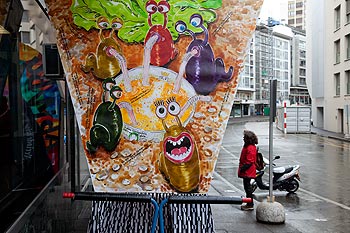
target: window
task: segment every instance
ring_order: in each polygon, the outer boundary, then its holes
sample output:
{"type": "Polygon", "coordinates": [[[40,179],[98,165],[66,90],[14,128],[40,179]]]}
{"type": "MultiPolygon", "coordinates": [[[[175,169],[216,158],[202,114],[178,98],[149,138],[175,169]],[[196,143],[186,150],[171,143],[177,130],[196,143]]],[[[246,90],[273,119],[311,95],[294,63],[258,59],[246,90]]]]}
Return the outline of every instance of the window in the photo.
{"type": "Polygon", "coordinates": [[[300,66],[302,67],[306,67],[306,61],[304,60],[300,60],[300,66]]]}
{"type": "Polygon", "coordinates": [[[350,59],[350,34],[347,34],[345,37],[346,41],[345,39],[346,43],[345,47],[346,49],[346,59],[350,59]]]}
{"type": "Polygon", "coordinates": [[[334,79],[335,85],[335,95],[338,96],[340,95],[340,74],[338,73],[334,75],[335,81],[334,79]]]}
{"type": "Polygon", "coordinates": [[[296,3],[296,8],[300,8],[303,7],[303,2],[300,2],[296,3]]]}
{"type": "Polygon", "coordinates": [[[349,95],[350,95],[350,70],[346,70],[348,71],[345,71],[345,75],[346,87],[346,94],[349,95]]]}
{"type": "Polygon", "coordinates": [[[244,87],[249,87],[250,84],[249,79],[250,78],[245,77],[244,80],[244,87]]]}
{"type": "Polygon", "coordinates": [[[347,23],[350,23],[350,0],[346,0],[346,17],[347,23]]]}
{"type": "Polygon", "coordinates": [[[340,40],[339,40],[335,42],[334,41],[335,56],[335,63],[337,63],[335,64],[340,63],[340,40]]]}
{"type": "Polygon", "coordinates": [[[335,29],[339,29],[340,27],[340,5],[336,8],[335,9],[335,29]]]}
{"type": "Polygon", "coordinates": [[[281,51],[280,50],[276,50],[276,58],[281,59],[281,51]]]}
{"type": "Polygon", "coordinates": [[[26,10],[23,11],[22,20],[24,22],[29,22],[29,12],[26,10]]]}
{"type": "Polygon", "coordinates": [[[297,18],[296,21],[297,24],[299,24],[303,22],[303,19],[301,18],[297,18]]]}
{"type": "Polygon", "coordinates": [[[30,42],[30,32],[21,32],[21,42],[27,44],[31,43],[30,42]]]}
{"type": "Polygon", "coordinates": [[[306,70],[304,69],[299,69],[299,75],[302,76],[306,76],[306,70]]]}
{"type": "Polygon", "coordinates": [[[276,66],[275,67],[279,69],[281,68],[281,64],[279,60],[276,60],[276,66]]]}
{"type": "Polygon", "coordinates": [[[275,72],[275,77],[276,79],[280,79],[280,74],[282,73],[278,70],[276,71],[275,72]]]}
{"type": "Polygon", "coordinates": [[[249,74],[249,66],[245,66],[244,68],[246,76],[247,75],[249,74]]]}
{"type": "Polygon", "coordinates": [[[303,11],[301,10],[297,10],[296,13],[296,15],[302,15],[303,13],[303,11]]]}

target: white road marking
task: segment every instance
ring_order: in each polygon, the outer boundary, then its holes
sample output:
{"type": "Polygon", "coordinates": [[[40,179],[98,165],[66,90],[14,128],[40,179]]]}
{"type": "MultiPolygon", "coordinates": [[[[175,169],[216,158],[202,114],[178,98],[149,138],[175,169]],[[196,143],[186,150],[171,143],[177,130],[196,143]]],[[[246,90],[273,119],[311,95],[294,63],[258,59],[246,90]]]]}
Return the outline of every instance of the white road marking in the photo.
{"type": "Polygon", "coordinates": [[[350,207],[345,205],[329,199],[316,194],[311,192],[304,189],[301,189],[300,187],[299,191],[303,192],[309,195],[322,200],[327,202],[338,206],[344,209],[349,210],[350,210],[350,207]]]}
{"type": "Polygon", "coordinates": [[[240,158],[238,157],[228,150],[223,146],[221,146],[222,149],[234,158],[238,160],[240,158]]]}

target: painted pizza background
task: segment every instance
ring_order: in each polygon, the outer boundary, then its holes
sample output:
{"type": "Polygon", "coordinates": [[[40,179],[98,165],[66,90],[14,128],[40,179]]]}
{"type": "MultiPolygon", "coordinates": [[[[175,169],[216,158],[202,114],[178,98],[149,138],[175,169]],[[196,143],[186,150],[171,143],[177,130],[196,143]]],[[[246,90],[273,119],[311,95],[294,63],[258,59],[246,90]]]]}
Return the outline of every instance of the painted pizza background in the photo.
{"type": "Polygon", "coordinates": [[[263,0],[180,0],[159,1],[149,0],[89,0],[59,1],[47,0],[50,17],[57,31],[57,41],[76,115],[95,192],[193,192],[204,193],[208,191],[235,95],[239,75],[247,47],[255,28],[256,20],[263,0]]]}

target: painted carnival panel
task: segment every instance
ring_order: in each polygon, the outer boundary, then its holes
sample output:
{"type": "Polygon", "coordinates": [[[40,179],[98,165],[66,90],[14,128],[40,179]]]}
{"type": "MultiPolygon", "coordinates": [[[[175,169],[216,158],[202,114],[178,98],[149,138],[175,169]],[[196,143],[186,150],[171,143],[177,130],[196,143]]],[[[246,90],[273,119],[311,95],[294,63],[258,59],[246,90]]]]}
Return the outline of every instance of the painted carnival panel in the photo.
{"type": "Polygon", "coordinates": [[[55,1],[47,0],[50,17],[56,29],[59,49],[80,129],[92,180],[95,191],[112,192],[191,192],[205,193],[208,191],[231,109],[238,81],[238,77],[248,44],[255,28],[256,19],[263,1],[247,0],[181,0],[156,1],[152,0],[93,0],[55,1]]]}

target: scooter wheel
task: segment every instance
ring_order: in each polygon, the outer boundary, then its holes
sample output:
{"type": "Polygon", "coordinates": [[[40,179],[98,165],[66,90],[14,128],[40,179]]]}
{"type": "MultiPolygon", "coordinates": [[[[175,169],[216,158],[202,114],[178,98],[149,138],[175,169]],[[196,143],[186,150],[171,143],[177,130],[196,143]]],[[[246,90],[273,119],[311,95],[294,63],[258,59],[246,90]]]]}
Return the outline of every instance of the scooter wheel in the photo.
{"type": "Polygon", "coordinates": [[[290,181],[287,185],[286,190],[289,193],[295,193],[299,188],[299,184],[298,179],[297,181],[294,177],[294,179],[290,181]]]}

